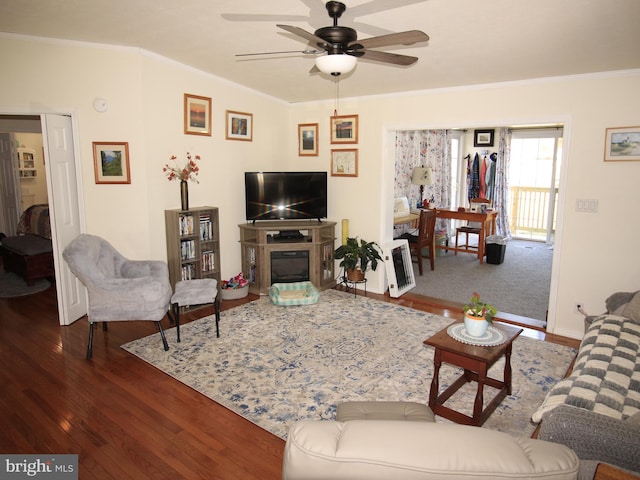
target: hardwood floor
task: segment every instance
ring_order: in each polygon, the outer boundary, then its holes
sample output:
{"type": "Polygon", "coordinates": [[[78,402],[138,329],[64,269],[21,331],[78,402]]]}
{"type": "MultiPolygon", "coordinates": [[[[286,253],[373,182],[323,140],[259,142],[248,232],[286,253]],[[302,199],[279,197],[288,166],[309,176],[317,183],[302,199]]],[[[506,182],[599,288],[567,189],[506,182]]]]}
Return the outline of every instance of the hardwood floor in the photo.
{"type": "MultiPolygon", "coordinates": [[[[0,401],[4,427],[0,430],[0,453],[71,453],[79,455],[79,479],[133,478],[174,479],[281,479],[284,441],[269,433],[136,358],[120,348],[122,344],[154,332],[156,327],[150,322],[120,322],[110,324],[108,332],[95,329],[93,360],[85,360],[88,326],[84,318],[64,328],[58,324],[55,290],[52,286],[47,291],[29,296],[0,300],[0,382],[2,389],[0,401]]],[[[439,306],[435,300],[408,294],[397,300],[383,295],[369,294],[368,296],[453,318],[461,318],[460,309],[450,305],[439,306]]],[[[573,346],[575,341],[552,336],[539,331],[527,329],[526,335],[573,346]]],[[[212,313],[209,307],[180,316],[186,322],[212,313]]],[[[246,300],[223,301],[223,310],[257,298],[251,294],[246,300]]],[[[174,335],[168,335],[169,344],[175,342],[174,335]]]]}

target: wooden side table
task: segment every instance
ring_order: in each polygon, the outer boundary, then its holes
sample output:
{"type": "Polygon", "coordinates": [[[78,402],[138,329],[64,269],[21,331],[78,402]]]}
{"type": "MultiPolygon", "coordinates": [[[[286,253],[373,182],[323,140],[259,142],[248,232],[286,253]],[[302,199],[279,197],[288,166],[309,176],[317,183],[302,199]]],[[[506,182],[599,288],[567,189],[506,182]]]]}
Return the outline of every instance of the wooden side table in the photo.
{"type": "Polygon", "coordinates": [[[498,346],[477,346],[463,343],[450,336],[447,332],[448,326],[422,343],[435,347],[434,360],[434,370],[429,397],[429,406],[435,414],[461,424],[478,426],[482,425],[499,404],[511,391],[512,372],[510,362],[513,340],[524,330],[501,324],[492,325],[506,334],[506,340],[498,346]],[[473,415],[469,416],[445,406],[445,402],[466,383],[472,381],[477,382],[477,391],[474,403],[473,415]],[[463,374],[443,392],[439,394],[439,372],[442,362],[464,368],[463,374]],[[504,354],[505,360],[503,381],[488,377],[487,372],[504,354]],[[484,409],[484,388],[486,384],[499,390],[493,400],[484,409]]]}

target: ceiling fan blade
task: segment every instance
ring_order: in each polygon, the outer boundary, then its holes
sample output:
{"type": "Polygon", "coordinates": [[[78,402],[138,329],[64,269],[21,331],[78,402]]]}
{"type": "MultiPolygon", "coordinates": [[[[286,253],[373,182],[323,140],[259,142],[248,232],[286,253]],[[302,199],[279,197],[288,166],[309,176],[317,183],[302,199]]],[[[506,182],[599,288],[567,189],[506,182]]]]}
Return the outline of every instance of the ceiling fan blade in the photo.
{"type": "Polygon", "coordinates": [[[298,27],[278,24],[277,27],[278,27],[305,39],[320,48],[327,50],[331,45],[323,39],[303,29],[298,27]]]}
{"type": "Polygon", "coordinates": [[[298,50],[292,51],[287,51],[267,52],[251,53],[237,54],[234,56],[238,57],[253,56],[266,55],[289,54],[294,53],[305,54],[305,55],[309,54],[313,55],[317,54],[324,53],[324,50],[311,49],[307,49],[302,51],[298,50]]]}
{"type": "Polygon", "coordinates": [[[411,65],[418,61],[418,57],[397,54],[393,53],[376,51],[372,50],[365,50],[364,54],[363,59],[370,60],[398,65],[405,66],[411,65]]]}
{"type": "Polygon", "coordinates": [[[401,32],[358,40],[354,43],[361,45],[365,48],[376,48],[394,45],[410,45],[419,42],[425,42],[429,40],[429,36],[423,32],[418,30],[411,30],[409,31],[401,32]]]}

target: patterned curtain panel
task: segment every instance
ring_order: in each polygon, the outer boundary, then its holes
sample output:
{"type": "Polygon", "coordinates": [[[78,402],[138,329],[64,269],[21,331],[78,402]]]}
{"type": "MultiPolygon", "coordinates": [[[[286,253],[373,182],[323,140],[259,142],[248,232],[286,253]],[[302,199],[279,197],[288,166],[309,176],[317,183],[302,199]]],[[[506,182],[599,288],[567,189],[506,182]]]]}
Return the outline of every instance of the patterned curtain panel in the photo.
{"type": "Polygon", "coordinates": [[[423,130],[419,131],[396,131],[396,147],[394,197],[406,196],[412,208],[415,208],[419,200],[419,186],[411,184],[411,177],[413,169],[418,166],[424,166],[430,168],[431,178],[431,184],[424,186],[424,198],[439,207],[448,208],[451,203],[451,160],[450,156],[451,140],[446,130],[423,130]]]}
{"type": "Polygon", "coordinates": [[[415,208],[419,195],[419,187],[411,184],[411,177],[414,166],[420,165],[421,160],[420,149],[420,131],[398,131],[396,133],[394,193],[394,198],[406,196],[409,202],[411,208],[415,208]]]}
{"type": "Polygon", "coordinates": [[[496,232],[499,235],[505,236],[510,239],[511,235],[509,228],[509,201],[508,196],[509,192],[508,185],[508,176],[512,134],[510,130],[506,128],[500,128],[496,130],[496,134],[498,141],[498,145],[495,180],[495,187],[493,197],[493,204],[499,213],[497,217],[496,232]]]}
{"type": "MultiPolygon", "coordinates": [[[[414,167],[423,166],[429,168],[432,182],[424,187],[424,199],[441,208],[449,208],[451,204],[451,138],[447,130],[413,130],[396,132],[396,147],[394,193],[395,197],[407,196],[411,209],[416,208],[420,199],[419,186],[411,184],[411,177],[414,167]]],[[[394,236],[401,234],[407,227],[395,227],[394,236]]],[[[435,230],[446,228],[446,220],[441,226],[439,220],[435,230]]]]}

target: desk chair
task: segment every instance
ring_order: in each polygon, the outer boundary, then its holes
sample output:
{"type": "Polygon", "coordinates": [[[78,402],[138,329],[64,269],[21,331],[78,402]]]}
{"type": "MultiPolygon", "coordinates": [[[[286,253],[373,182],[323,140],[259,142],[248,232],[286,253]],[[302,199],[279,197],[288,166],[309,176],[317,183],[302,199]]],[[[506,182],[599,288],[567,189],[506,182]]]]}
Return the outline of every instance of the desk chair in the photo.
{"type": "MultiPolygon", "coordinates": [[[[458,248],[464,248],[464,252],[477,252],[478,247],[469,244],[469,234],[473,234],[478,235],[478,242],[482,226],[481,222],[468,222],[466,225],[456,228],[456,237],[454,255],[457,255],[458,248]],[[458,246],[458,237],[460,233],[465,233],[465,244],[458,246]]],[[[478,204],[485,204],[489,206],[491,202],[485,198],[474,198],[470,200],[471,207],[472,211],[478,204]]]]}
{"type": "Polygon", "coordinates": [[[434,270],[435,248],[435,237],[436,209],[421,209],[418,229],[418,235],[407,233],[402,234],[399,238],[408,240],[412,261],[417,262],[420,276],[423,276],[423,254],[422,252],[423,248],[429,248],[429,257],[431,270],[434,270]]]}

